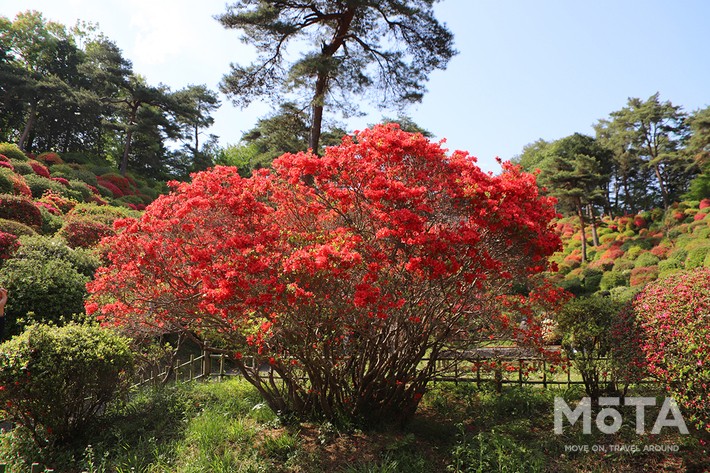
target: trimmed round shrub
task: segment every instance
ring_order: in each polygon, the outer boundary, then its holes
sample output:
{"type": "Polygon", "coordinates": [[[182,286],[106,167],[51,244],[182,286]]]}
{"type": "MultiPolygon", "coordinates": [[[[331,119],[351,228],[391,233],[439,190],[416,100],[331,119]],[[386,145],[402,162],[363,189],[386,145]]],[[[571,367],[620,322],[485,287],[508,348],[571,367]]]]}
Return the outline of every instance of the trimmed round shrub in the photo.
{"type": "Polygon", "coordinates": [[[37,160],[45,163],[48,165],[63,164],[64,162],[58,154],[54,152],[44,152],[37,156],[37,160]]]}
{"type": "Polygon", "coordinates": [[[124,194],[121,189],[111,182],[103,180],[100,177],[97,182],[98,187],[102,194],[106,197],[114,197],[116,198],[124,196],[124,194]],[[106,195],[104,190],[109,191],[106,195]]]}
{"type": "Polygon", "coordinates": [[[134,194],[134,187],[128,178],[115,173],[107,173],[100,176],[99,181],[108,182],[119,188],[123,195],[134,194]]]}
{"type": "Polygon", "coordinates": [[[618,286],[610,289],[610,297],[615,301],[621,303],[627,303],[631,301],[638,293],[641,289],[641,287],[630,287],[618,286]]]}
{"type": "Polygon", "coordinates": [[[14,193],[14,188],[12,176],[14,176],[14,172],[9,169],[4,167],[0,167],[0,193],[5,194],[9,194],[14,193]]]}
{"type": "Polygon", "coordinates": [[[75,179],[77,176],[76,172],[75,165],[63,164],[57,164],[52,166],[51,171],[51,177],[64,177],[68,179],[75,179]]]}
{"type": "Polygon", "coordinates": [[[65,442],[82,433],[106,408],[109,403],[127,395],[133,370],[133,356],[128,339],[98,326],[71,324],[61,328],[45,325],[34,325],[29,327],[19,336],[0,345],[0,387],[0,399],[6,412],[16,424],[30,431],[35,442],[41,447],[51,442],[57,443],[65,442]]]}
{"type": "Polygon", "coordinates": [[[0,231],[3,232],[12,234],[18,237],[25,235],[31,236],[38,234],[35,230],[28,226],[18,222],[11,220],[4,219],[0,218],[0,231]]]}
{"type": "Polygon", "coordinates": [[[40,200],[40,202],[43,202],[55,207],[61,211],[61,213],[67,213],[77,205],[77,202],[62,195],[54,192],[48,189],[43,195],[40,200]]]}
{"type": "Polygon", "coordinates": [[[620,258],[615,261],[613,268],[614,271],[618,271],[622,272],[628,270],[630,270],[634,268],[634,262],[624,258],[620,258]]]}
{"type": "Polygon", "coordinates": [[[5,143],[0,143],[0,155],[4,155],[6,157],[11,160],[28,161],[28,159],[24,152],[15,144],[8,143],[4,142],[5,143]]]}
{"type": "Polygon", "coordinates": [[[67,243],[72,248],[91,248],[96,246],[102,238],[115,234],[113,227],[98,221],[87,219],[76,219],[67,219],[58,233],[67,243]]]}
{"type": "Polygon", "coordinates": [[[25,178],[21,175],[13,173],[10,177],[13,187],[12,194],[20,196],[24,196],[30,198],[32,197],[31,190],[27,184],[25,178]]]}
{"type": "Polygon", "coordinates": [[[119,219],[128,218],[139,218],[141,214],[124,207],[110,206],[103,206],[90,203],[83,203],[75,206],[72,210],[67,213],[67,218],[73,219],[76,218],[94,220],[105,224],[112,227],[114,222],[119,219]]]}
{"type": "Polygon", "coordinates": [[[31,191],[32,196],[37,199],[41,198],[46,191],[51,191],[69,198],[76,196],[76,193],[67,188],[60,183],[49,178],[47,178],[37,175],[26,175],[25,179],[31,191]]]}
{"type": "Polygon", "coordinates": [[[33,258],[23,259],[15,257],[6,261],[0,278],[0,285],[8,290],[10,297],[7,304],[6,313],[10,324],[21,322],[22,326],[30,321],[26,319],[28,312],[33,312],[37,322],[46,322],[59,323],[62,318],[70,318],[75,314],[80,314],[84,309],[84,297],[86,297],[86,284],[90,279],[79,272],[67,261],[56,259],[40,261],[33,258]]]}
{"type": "Polygon", "coordinates": [[[710,313],[710,268],[678,273],[656,283],[649,284],[634,302],[633,307],[645,335],[646,342],[643,346],[646,356],[650,373],[665,384],[675,399],[684,409],[685,417],[698,427],[710,431],[710,325],[707,318],[710,313]]]}
{"type": "Polygon", "coordinates": [[[657,279],[659,270],[657,266],[650,267],[642,267],[636,268],[631,271],[629,284],[632,286],[642,286],[648,283],[657,279]]]}
{"type": "Polygon", "coordinates": [[[589,267],[585,267],[582,272],[583,277],[584,287],[587,293],[591,293],[595,292],[599,290],[601,280],[603,275],[603,271],[589,267]]]}
{"type": "Polygon", "coordinates": [[[82,249],[73,249],[68,246],[65,241],[60,238],[53,238],[42,236],[22,236],[19,241],[21,245],[15,255],[16,258],[41,260],[57,259],[68,262],[75,269],[80,273],[88,277],[92,277],[100,265],[99,259],[93,252],[82,249]]]}
{"type": "Polygon", "coordinates": [[[50,173],[48,169],[44,165],[37,161],[34,161],[34,160],[29,162],[29,163],[33,170],[35,174],[36,174],[43,177],[50,178],[50,173]]]}
{"type": "Polygon", "coordinates": [[[59,231],[59,230],[63,224],[63,220],[60,216],[53,212],[47,207],[38,205],[42,218],[41,234],[46,235],[52,235],[59,231]]]}
{"type": "Polygon", "coordinates": [[[42,226],[42,219],[40,211],[31,200],[22,197],[5,194],[0,195],[0,218],[17,221],[31,227],[38,229],[42,226]]]}
{"type": "Polygon", "coordinates": [[[617,271],[606,271],[602,276],[599,286],[600,290],[609,290],[616,287],[628,285],[628,277],[621,272],[617,271]]]}
{"type": "Polygon", "coordinates": [[[81,201],[85,202],[89,201],[92,197],[93,193],[86,183],[82,181],[78,180],[70,180],[69,185],[72,189],[78,192],[81,196],[81,201]]]}
{"type": "Polygon", "coordinates": [[[707,255],[710,251],[710,243],[700,246],[694,248],[688,251],[688,255],[685,261],[685,269],[689,269],[687,270],[698,268],[703,266],[705,259],[707,255]]]}
{"type": "Polygon", "coordinates": [[[685,248],[677,248],[672,251],[668,254],[668,259],[673,259],[679,261],[684,264],[685,259],[687,258],[688,252],[685,248]]]}
{"type": "Polygon", "coordinates": [[[75,170],[76,179],[77,179],[87,184],[92,186],[96,186],[98,181],[96,175],[89,171],[83,168],[75,170]]]}
{"type": "Polygon", "coordinates": [[[11,159],[11,163],[13,167],[15,172],[22,175],[34,174],[34,170],[28,161],[12,160],[11,159]]]}
{"type": "Polygon", "coordinates": [[[665,271],[673,269],[683,269],[684,266],[683,263],[675,259],[668,259],[658,262],[658,268],[660,272],[665,271]]]}
{"type": "Polygon", "coordinates": [[[660,259],[656,256],[649,252],[644,252],[637,257],[634,263],[635,268],[645,267],[657,265],[659,263],[660,259]]]}

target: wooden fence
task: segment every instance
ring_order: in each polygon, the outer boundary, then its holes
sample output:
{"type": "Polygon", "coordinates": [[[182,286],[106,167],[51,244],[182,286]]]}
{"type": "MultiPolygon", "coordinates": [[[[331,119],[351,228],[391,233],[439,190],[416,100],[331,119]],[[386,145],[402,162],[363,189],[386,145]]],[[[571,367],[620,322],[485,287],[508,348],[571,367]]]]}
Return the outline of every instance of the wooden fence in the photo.
{"type": "MultiPolygon", "coordinates": [[[[500,390],[503,385],[538,385],[543,387],[583,385],[582,377],[573,374],[572,366],[567,359],[563,358],[562,363],[554,364],[539,356],[534,356],[506,347],[498,347],[474,351],[471,355],[455,362],[454,358],[444,356],[438,360],[443,366],[450,363],[450,369],[443,368],[431,381],[436,382],[475,383],[479,387],[488,383],[500,390]],[[557,365],[568,368],[551,373],[551,368],[557,365]],[[485,366],[492,362],[498,363],[498,367],[485,366]]],[[[239,376],[239,372],[231,363],[227,355],[204,352],[199,356],[191,355],[187,361],[177,363],[173,366],[168,366],[157,372],[146,373],[136,382],[135,386],[152,385],[170,382],[187,382],[199,380],[222,380],[228,377],[239,376]]],[[[260,373],[264,378],[272,375],[268,365],[263,365],[260,369],[260,373]]],[[[252,358],[250,367],[256,367],[252,358]]],[[[272,374],[278,380],[278,374],[272,374]]]]}

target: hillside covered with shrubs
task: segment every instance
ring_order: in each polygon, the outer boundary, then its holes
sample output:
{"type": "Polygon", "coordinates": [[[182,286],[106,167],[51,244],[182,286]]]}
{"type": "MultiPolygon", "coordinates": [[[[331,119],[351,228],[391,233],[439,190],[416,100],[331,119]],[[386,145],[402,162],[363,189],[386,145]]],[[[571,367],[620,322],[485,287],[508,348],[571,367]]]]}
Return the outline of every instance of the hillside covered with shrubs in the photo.
{"type": "Polygon", "coordinates": [[[101,263],[96,247],[101,238],[114,233],[113,224],[116,219],[136,216],[164,190],[164,184],[128,174],[124,177],[115,172],[111,163],[78,153],[59,154],[52,152],[38,154],[24,153],[14,144],[0,142],[0,286],[7,288],[12,297],[7,309],[9,335],[19,333],[22,327],[32,320],[40,322],[55,322],[83,312],[83,300],[87,294],[85,286],[101,263]]]}
{"type": "Polygon", "coordinates": [[[658,208],[633,215],[614,217],[605,216],[597,221],[592,231],[586,230],[587,243],[586,262],[582,256],[582,235],[578,219],[575,215],[557,220],[556,227],[562,238],[564,249],[551,257],[558,267],[558,272],[550,277],[561,286],[577,296],[604,293],[621,302],[629,301],[648,283],[658,279],[662,280],[683,270],[690,270],[710,266],[710,198],[699,201],[685,201],[672,204],[667,211],[658,208]]]}

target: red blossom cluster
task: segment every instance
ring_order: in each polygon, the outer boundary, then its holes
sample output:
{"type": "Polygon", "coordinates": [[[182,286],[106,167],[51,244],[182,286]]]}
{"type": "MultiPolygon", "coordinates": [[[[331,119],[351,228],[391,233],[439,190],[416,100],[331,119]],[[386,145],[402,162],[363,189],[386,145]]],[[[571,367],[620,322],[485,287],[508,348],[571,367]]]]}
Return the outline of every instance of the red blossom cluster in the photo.
{"type": "Polygon", "coordinates": [[[47,178],[51,178],[50,173],[47,167],[36,161],[30,161],[29,163],[33,170],[35,174],[47,178]]]}
{"type": "Polygon", "coordinates": [[[24,197],[9,195],[0,195],[0,218],[16,221],[35,228],[40,228],[42,224],[42,218],[39,210],[30,199],[24,197]]]}
{"type": "Polygon", "coordinates": [[[12,234],[0,231],[0,260],[8,259],[14,252],[19,246],[18,237],[12,234]]]}

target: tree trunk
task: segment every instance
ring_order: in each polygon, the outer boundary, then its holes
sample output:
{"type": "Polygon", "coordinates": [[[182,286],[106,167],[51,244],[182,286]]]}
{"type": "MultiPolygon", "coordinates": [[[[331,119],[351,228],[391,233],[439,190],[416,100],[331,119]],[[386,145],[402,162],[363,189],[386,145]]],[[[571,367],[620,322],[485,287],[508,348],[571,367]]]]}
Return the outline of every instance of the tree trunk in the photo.
{"type": "Polygon", "coordinates": [[[194,139],[195,145],[193,153],[193,162],[196,162],[198,158],[199,142],[199,129],[197,124],[195,124],[194,129],[194,139]]]}
{"type": "Polygon", "coordinates": [[[580,202],[577,206],[578,215],[580,223],[581,229],[581,244],[582,258],[582,262],[587,262],[586,245],[586,235],[584,214],[583,209],[580,202]]]}
{"type": "Polygon", "coordinates": [[[132,138],[133,130],[132,126],[129,126],[126,135],[126,140],[120,166],[120,175],[125,176],[127,172],[127,164],[130,147],[132,138]]]}
{"type": "Polygon", "coordinates": [[[133,130],[137,114],[137,110],[140,105],[139,103],[135,103],[131,105],[131,113],[129,119],[128,126],[126,134],[126,140],[124,145],[124,149],[121,161],[120,168],[120,174],[125,177],[127,170],[127,163],[131,145],[133,130]]]}
{"type": "Polygon", "coordinates": [[[309,147],[314,153],[318,154],[320,137],[321,133],[323,112],[325,97],[327,82],[327,77],[325,72],[320,72],[317,77],[315,94],[314,94],[312,110],[312,120],[309,141],[309,147]]]}
{"type": "Polygon", "coordinates": [[[598,247],[599,245],[598,235],[597,230],[596,217],[594,213],[593,207],[590,203],[587,207],[589,216],[592,234],[593,242],[594,247],[598,247]]]}
{"type": "Polygon", "coordinates": [[[25,151],[29,136],[31,132],[36,120],[37,110],[37,101],[33,100],[31,103],[29,114],[27,121],[17,146],[22,150],[25,151]]]}
{"type": "MultiPolygon", "coordinates": [[[[322,124],[323,108],[327,91],[329,70],[318,69],[315,87],[315,92],[313,98],[311,127],[309,139],[309,148],[318,155],[322,124]]],[[[342,46],[356,12],[356,7],[351,5],[341,14],[338,20],[338,26],[332,39],[329,44],[323,46],[321,53],[321,58],[332,58],[340,47],[342,46]]]]}
{"type": "Polygon", "coordinates": [[[659,183],[659,185],[662,195],[665,210],[669,209],[670,204],[669,199],[669,195],[661,174],[659,165],[656,163],[653,167],[654,171],[659,183]]]}

